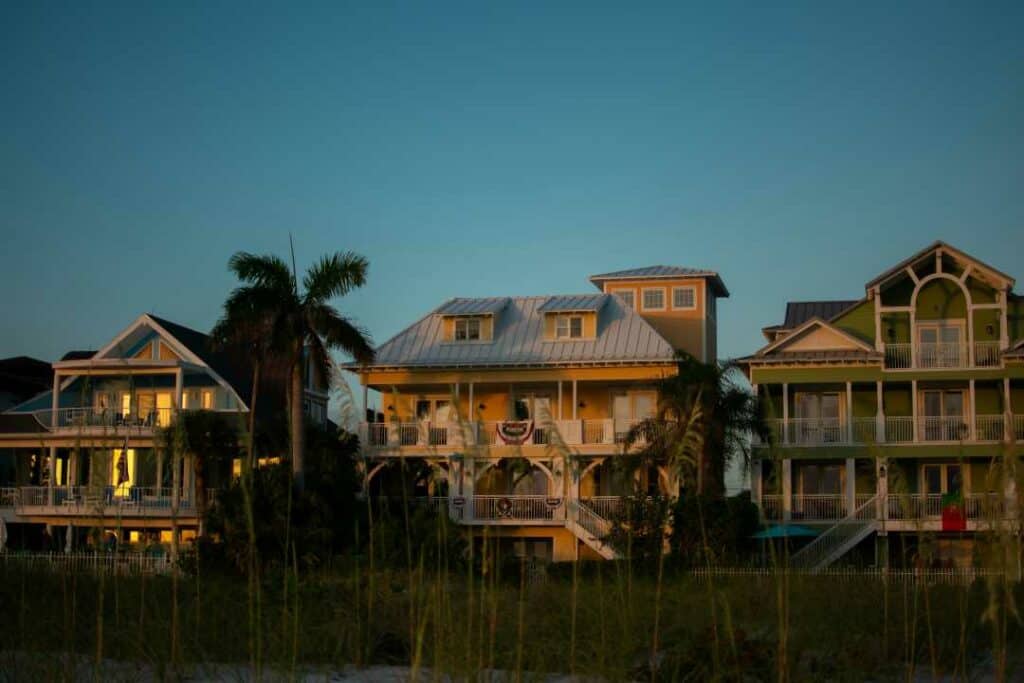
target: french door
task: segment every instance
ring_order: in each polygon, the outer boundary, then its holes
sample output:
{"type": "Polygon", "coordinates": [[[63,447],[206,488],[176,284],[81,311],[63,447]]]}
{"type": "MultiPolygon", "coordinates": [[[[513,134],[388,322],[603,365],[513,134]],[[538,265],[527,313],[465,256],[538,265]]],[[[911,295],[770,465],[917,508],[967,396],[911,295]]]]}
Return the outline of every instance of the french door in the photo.
{"type": "Polygon", "coordinates": [[[966,347],[964,343],[964,327],[957,322],[920,323],[917,327],[917,366],[925,368],[962,367],[966,364],[966,347]]]}
{"type": "Polygon", "coordinates": [[[966,438],[968,429],[965,418],[964,403],[964,392],[960,390],[926,390],[921,393],[921,411],[923,418],[920,427],[921,439],[928,441],[958,441],[966,438]]]}
{"type": "Polygon", "coordinates": [[[843,427],[841,394],[832,392],[823,393],[800,393],[796,395],[796,419],[794,427],[793,440],[799,444],[836,443],[842,441],[843,427]]]}

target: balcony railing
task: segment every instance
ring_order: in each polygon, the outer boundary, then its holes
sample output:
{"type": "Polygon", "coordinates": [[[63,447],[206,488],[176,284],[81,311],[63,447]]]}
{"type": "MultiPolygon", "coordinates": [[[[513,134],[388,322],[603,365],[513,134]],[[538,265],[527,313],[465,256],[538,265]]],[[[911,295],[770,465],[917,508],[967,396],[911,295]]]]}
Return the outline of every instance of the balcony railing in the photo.
{"type": "Polygon", "coordinates": [[[476,520],[493,521],[549,521],[564,518],[563,503],[562,499],[541,495],[478,495],[472,497],[472,518],[476,520]]]}
{"type": "MultiPolygon", "coordinates": [[[[789,501],[790,520],[809,522],[828,522],[844,519],[849,511],[849,499],[843,494],[793,494],[789,501]]],[[[889,494],[885,502],[885,511],[888,520],[897,521],[940,519],[943,513],[942,495],[909,493],[905,494],[889,494]]],[[[969,493],[963,495],[965,516],[967,520],[999,519],[1003,517],[1006,509],[1005,497],[995,493],[969,493]]],[[[764,519],[771,521],[780,521],[785,517],[784,495],[762,495],[760,508],[764,519]]],[[[878,512],[875,506],[864,506],[875,495],[859,493],[854,496],[854,510],[859,510],[858,519],[876,519],[878,512]]]]}
{"type": "MultiPolygon", "coordinates": [[[[941,494],[889,494],[887,500],[887,516],[889,520],[899,521],[941,518],[943,507],[941,494]]],[[[975,520],[991,518],[996,519],[1003,517],[1005,509],[1005,498],[997,493],[970,493],[963,496],[965,517],[969,520],[975,520]]]]}
{"type": "MultiPolygon", "coordinates": [[[[790,520],[817,522],[837,521],[846,518],[850,511],[850,502],[846,494],[793,494],[790,498],[790,520]]],[[[761,503],[762,515],[768,520],[783,520],[785,498],[781,495],[763,495],[761,503]]],[[[861,509],[875,494],[855,494],[853,502],[854,510],[861,509]]],[[[860,514],[869,520],[875,516],[874,509],[860,514]]]]}
{"type": "MultiPolygon", "coordinates": [[[[920,343],[899,342],[884,344],[885,367],[889,369],[947,369],[966,368],[971,366],[971,345],[957,342],[936,342],[920,343]]],[[[973,343],[974,367],[998,367],[1001,363],[1001,351],[999,341],[984,341],[973,343]]]]}
{"type": "MultiPolygon", "coordinates": [[[[404,422],[360,423],[359,430],[361,442],[369,448],[432,447],[455,449],[470,446],[501,446],[506,444],[499,433],[500,421],[481,421],[477,422],[404,422]]],[[[643,421],[634,419],[607,419],[536,421],[530,434],[518,445],[529,446],[582,445],[613,445],[625,443],[630,432],[643,421]]],[[[640,432],[636,436],[635,445],[643,445],[652,434],[640,432]]]]}
{"type": "Polygon", "coordinates": [[[74,408],[62,408],[55,411],[51,409],[35,411],[34,415],[41,425],[55,431],[73,430],[94,431],[108,429],[112,431],[127,428],[149,429],[170,425],[174,410],[170,408],[155,408],[143,411],[125,412],[109,408],[85,407],[74,408]]]}
{"type": "MultiPolygon", "coordinates": [[[[19,514],[92,515],[129,517],[136,516],[165,517],[172,514],[174,504],[172,487],[60,486],[30,486],[17,488],[14,503],[15,511],[19,514]]],[[[185,515],[195,515],[195,500],[182,494],[178,501],[178,512],[185,515]]],[[[214,491],[207,491],[207,500],[212,503],[214,491]]]]}
{"type": "MultiPolygon", "coordinates": [[[[884,416],[884,433],[878,433],[876,418],[854,418],[848,426],[844,419],[796,419],[767,421],[770,432],[777,445],[791,447],[814,447],[880,444],[901,444],[919,442],[950,442],[987,443],[1003,441],[1006,436],[1005,415],[976,415],[972,434],[971,418],[963,416],[918,416],[917,421],[911,416],[884,416]]],[[[1014,440],[1024,440],[1024,415],[1013,415],[1012,420],[1014,440]]],[[[754,445],[766,445],[760,439],[754,438],[754,445]]]]}

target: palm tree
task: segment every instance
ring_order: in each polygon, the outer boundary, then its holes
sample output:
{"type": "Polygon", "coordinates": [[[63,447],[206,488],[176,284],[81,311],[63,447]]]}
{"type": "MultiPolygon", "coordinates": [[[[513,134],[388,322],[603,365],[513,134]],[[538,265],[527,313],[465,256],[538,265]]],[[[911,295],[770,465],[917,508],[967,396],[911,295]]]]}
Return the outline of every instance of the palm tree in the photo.
{"type": "Polygon", "coordinates": [[[734,363],[703,363],[685,353],[678,353],[677,373],[658,382],[658,403],[655,415],[634,426],[626,437],[627,445],[643,445],[639,453],[642,459],[662,461],[666,459],[676,472],[695,479],[696,494],[721,496],[724,492],[724,473],[729,462],[738,458],[746,462],[749,457],[749,435],[764,431],[757,398],[734,381],[736,367],[734,363]]]}
{"type": "Polygon", "coordinates": [[[339,252],[323,257],[306,272],[300,289],[296,274],[277,256],[237,252],[229,260],[229,268],[244,284],[234,290],[225,302],[223,319],[218,326],[220,336],[231,339],[254,332],[268,335],[264,340],[269,357],[282,359],[288,366],[290,375],[287,398],[290,432],[292,469],[296,491],[304,489],[304,373],[307,363],[324,382],[331,382],[333,362],[328,351],[335,349],[348,353],[360,362],[371,362],[374,354],[368,334],[352,320],[344,316],[328,302],[365,284],[368,264],[365,258],[351,252],[339,252]]]}

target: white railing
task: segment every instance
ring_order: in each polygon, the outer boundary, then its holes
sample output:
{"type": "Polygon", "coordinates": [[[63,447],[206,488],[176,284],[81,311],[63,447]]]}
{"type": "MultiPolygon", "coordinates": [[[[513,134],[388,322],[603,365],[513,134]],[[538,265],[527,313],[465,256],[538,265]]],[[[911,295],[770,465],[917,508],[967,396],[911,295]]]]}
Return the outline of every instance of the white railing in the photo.
{"type": "MultiPolygon", "coordinates": [[[[51,489],[46,486],[18,487],[15,502],[15,509],[20,514],[55,514],[80,515],[99,514],[109,516],[170,516],[173,506],[173,489],[168,487],[88,486],[55,486],[51,489]]],[[[194,511],[196,501],[182,494],[178,501],[179,512],[190,513],[194,511]]],[[[212,503],[215,492],[207,491],[208,502],[212,503]]]]}
{"type": "Polygon", "coordinates": [[[493,521],[506,520],[521,520],[544,521],[556,519],[556,513],[561,507],[562,503],[561,499],[542,495],[477,495],[472,497],[472,518],[476,520],[489,520],[493,521]]]}
{"type": "Polygon", "coordinates": [[[597,514],[585,504],[582,501],[570,500],[568,506],[571,519],[577,523],[595,539],[601,540],[610,533],[612,527],[608,519],[597,514]]]}
{"type": "Polygon", "coordinates": [[[599,516],[605,519],[612,519],[619,515],[623,508],[623,501],[621,496],[594,496],[592,497],[585,497],[580,499],[581,503],[599,516]]]}
{"type": "Polygon", "coordinates": [[[784,496],[777,494],[770,494],[761,496],[761,508],[763,517],[768,520],[782,520],[784,511],[784,496]]]}
{"type": "MultiPolygon", "coordinates": [[[[970,354],[971,346],[965,343],[955,342],[925,342],[914,344],[906,342],[884,344],[885,367],[889,369],[941,369],[969,367],[971,361],[970,354]]],[[[973,343],[974,367],[997,367],[1001,365],[1001,349],[998,341],[983,341],[973,343]]]]}
{"type": "Polygon", "coordinates": [[[582,431],[584,444],[605,444],[614,442],[614,433],[613,420],[609,419],[589,419],[583,421],[582,431]]]}
{"type": "Polygon", "coordinates": [[[988,341],[984,342],[975,342],[974,347],[974,363],[976,367],[997,367],[1001,365],[1001,354],[1000,343],[997,341],[988,341]]]}
{"type": "Polygon", "coordinates": [[[975,439],[979,441],[1002,441],[1005,437],[1005,421],[1003,415],[977,415],[975,419],[975,439]]]}
{"type": "Polygon", "coordinates": [[[165,427],[171,424],[174,411],[172,408],[154,408],[143,411],[125,412],[109,408],[85,407],[38,410],[33,413],[41,425],[54,430],[97,429],[118,429],[129,428],[150,429],[156,427],[165,427]]]}
{"type": "MultiPolygon", "coordinates": [[[[887,498],[887,519],[895,521],[902,521],[932,518],[936,519],[941,518],[943,507],[941,494],[889,494],[887,498]]],[[[990,516],[1001,517],[1005,508],[1005,499],[997,493],[972,493],[963,495],[965,518],[971,520],[984,519],[990,516]]]]}
{"type": "Polygon", "coordinates": [[[15,487],[2,487],[0,490],[0,508],[14,508],[18,499],[18,489],[15,487]]]}
{"type": "MultiPolygon", "coordinates": [[[[476,422],[390,422],[360,423],[358,433],[362,444],[370,449],[409,447],[459,448],[472,445],[489,446],[500,446],[505,444],[498,434],[499,421],[480,421],[476,422]]],[[[522,445],[526,446],[569,445],[606,445],[623,444],[632,429],[643,421],[636,419],[607,419],[535,421],[532,432],[522,445]]],[[[646,443],[648,434],[638,433],[635,445],[641,446],[646,443]]]]}
{"type": "Polygon", "coordinates": [[[847,513],[847,500],[842,494],[793,494],[791,501],[791,519],[831,521],[844,518],[847,513]]]}
{"type": "Polygon", "coordinates": [[[885,416],[885,441],[889,443],[901,443],[912,442],[914,439],[914,421],[912,416],[885,416]]]}
{"type": "Polygon", "coordinates": [[[821,419],[815,419],[798,418],[788,420],[788,442],[792,445],[828,445],[845,443],[849,442],[846,426],[839,418],[821,419]]]}
{"type": "Polygon", "coordinates": [[[932,416],[918,417],[918,438],[922,441],[964,441],[970,439],[970,430],[967,418],[961,415],[940,417],[932,416]]]}
{"type": "Polygon", "coordinates": [[[773,581],[782,576],[809,578],[818,577],[832,584],[839,582],[848,582],[870,580],[901,584],[928,583],[963,585],[968,585],[985,577],[1004,576],[1004,571],[992,569],[958,568],[940,569],[903,569],[831,567],[816,571],[791,567],[704,567],[690,570],[690,574],[698,579],[719,578],[740,578],[746,581],[753,579],[768,579],[773,581]]]}
{"type": "Polygon", "coordinates": [[[1024,441],[1024,415],[1014,415],[1013,418],[1014,439],[1018,441],[1024,441]]]}
{"type": "Polygon", "coordinates": [[[863,519],[869,509],[873,512],[875,505],[875,496],[871,496],[860,506],[801,549],[790,558],[791,567],[819,571],[848,551],[871,532],[874,526],[873,518],[863,519]]]}
{"type": "Polygon", "coordinates": [[[888,343],[884,345],[885,367],[893,369],[908,369],[912,367],[913,355],[913,348],[911,343],[888,343]]]}
{"type": "Polygon", "coordinates": [[[174,565],[169,553],[153,554],[134,552],[102,553],[34,553],[6,552],[0,554],[0,565],[24,569],[54,571],[62,573],[84,573],[128,575],[133,574],[162,574],[169,573],[174,565]]]}

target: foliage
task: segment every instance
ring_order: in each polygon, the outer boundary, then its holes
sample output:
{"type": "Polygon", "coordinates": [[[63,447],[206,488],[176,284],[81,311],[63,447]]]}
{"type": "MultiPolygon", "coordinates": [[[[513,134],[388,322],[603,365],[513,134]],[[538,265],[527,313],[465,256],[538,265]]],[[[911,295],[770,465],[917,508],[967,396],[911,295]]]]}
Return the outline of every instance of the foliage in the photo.
{"type": "Polygon", "coordinates": [[[751,552],[755,549],[751,536],[758,531],[759,523],[759,514],[748,493],[724,499],[695,496],[682,496],[672,507],[671,550],[680,565],[689,567],[712,566],[740,566],[746,564],[751,552]]]}
{"type": "Polygon", "coordinates": [[[669,499],[662,497],[652,497],[635,495],[622,497],[620,509],[611,521],[613,527],[605,540],[624,557],[648,569],[656,567],[664,549],[665,533],[671,518],[671,511],[669,499]]]}
{"type": "Polygon", "coordinates": [[[658,403],[655,415],[633,427],[627,437],[627,445],[640,447],[641,458],[649,462],[668,462],[681,477],[685,488],[703,495],[720,496],[724,494],[724,473],[730,461],[740,459],[745,464],[749,458],[749,437],[751,433],[765,433],[756,397],[735,382],[735,364],[702,363],[684,352],[678,352],[677,373],[658,382],[658,403]]]}

